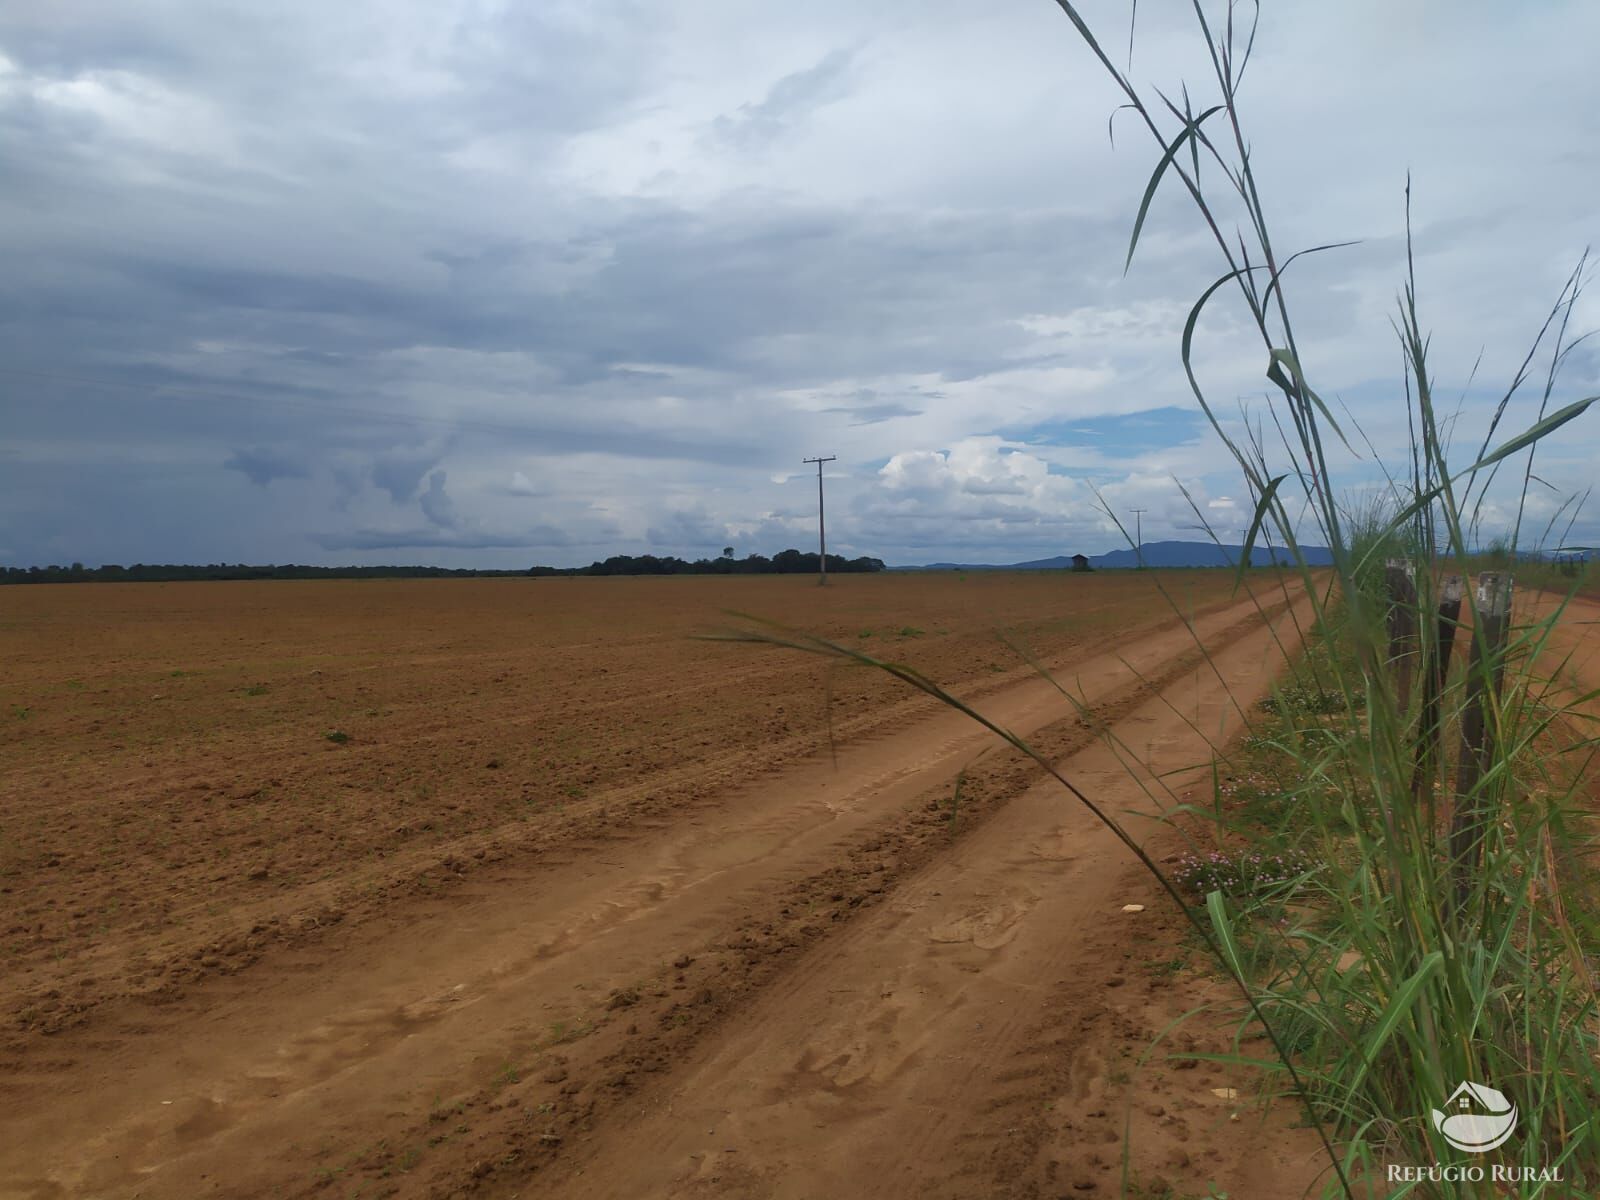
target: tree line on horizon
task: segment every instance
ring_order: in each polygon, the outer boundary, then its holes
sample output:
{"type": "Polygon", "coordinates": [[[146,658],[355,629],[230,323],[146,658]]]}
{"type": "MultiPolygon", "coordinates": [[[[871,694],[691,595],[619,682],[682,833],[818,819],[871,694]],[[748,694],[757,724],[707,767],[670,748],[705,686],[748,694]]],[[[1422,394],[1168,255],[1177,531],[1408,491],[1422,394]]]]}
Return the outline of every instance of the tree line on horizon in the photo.
{"type": "MultiPolygon", "coordinates": [[[[222,580],[369,578],[425,578],[708,574],[712,575],[814,573],[819,570],[818,554],[789,549],[770,557],[753,554],[737,560],[729,547],[721,557],[688,561],[674,557],[616,555],[584,567],[566,568],[545,567],[501,569],[390,565],[362,566],[319,566],[292,564],[109,564],[89,568],[79,561],[67,566],[0,567],[0,584],[123,582],[164,582],[222,580]]],[[[829,573],[860,573],[886,570],[883,560],[866,557],[848,559],[831,554],[826,557],[829,573]]]]}
{"type": "Polygon", "coordinates": [[[53,565],[42,567],[0,567],[0,584],[99,582],[162,582],[224,580],[354,578],[412,578],[502,576],[520,576],[526,573],[523,569],[490,569],[392,565],[362,566],[322,566],[291,564],[134,564],[128,567],[113,563],[91,568],[74,562],[68,567],[53,565]]]}
{"type": "MultiPolygon", "coordinates": [[[[769,557],[754,552],[742,559],[735,559],[731,548],[726,548],[720,557],[689,560],[673,557],[618,555],[577,568],[534,567],[527,573],[534,576],[585,575],[589,576],[702,574],[707,575],[761,574],[810,574],[819,572],[819,557],[818,553],[787,549],[769,557]]],[[[827,557],[827,570],[831,573],[862,573],[882,571],[887,567],[881,559],[864,556],[848,559],[830,553],[827,557]]]]}

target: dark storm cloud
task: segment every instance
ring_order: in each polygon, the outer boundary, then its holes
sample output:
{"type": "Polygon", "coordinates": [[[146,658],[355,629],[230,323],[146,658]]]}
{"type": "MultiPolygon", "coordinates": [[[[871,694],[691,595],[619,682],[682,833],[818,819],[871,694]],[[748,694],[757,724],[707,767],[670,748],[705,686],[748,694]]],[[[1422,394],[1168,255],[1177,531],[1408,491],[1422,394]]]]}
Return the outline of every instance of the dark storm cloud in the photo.
{"type": "MultiPolygon", "coordinates": [[[[15,559],[346,556],[399,549],[442,560],[588,559],[621,547],[796,543],[807,531],[801,456],[838,453],[839,542],[888,557],[942,535],[971,548],[1095,527],[1092,505],[1058,475],[1093,476],[1157,511],[1174,475],[1204,479],[1223,461],[1202,439],[1174,349],[1188,305],[1217,269],[1179,195],[1158,196],[1132,273],[1121,262],[1149,155],[1106,150],[1102,123],[1116,99],[1096,82],[1052,5],[1003,11],[938,0],[917,12],[823,0],[803,9],[576,2],[486,10],[467,3],[143,6],[90,1],[11,7],[0,20],[0,395],[9,454],[0,487],[0,545],[15,559]]],[[[1395,238],[1407,155],[1418,155],[1423,295],[1469,366],[1484,331],[1526,327],[1532,306],[1501,281],[1593,237],[1591,171],[1503,85],[1485,111],[1443,114],[1427,141],[1409,146],[1391,130],[1395,95],[1346,79],[1328,64],[1385,57],[1328,8],[1290,4],[1263,26],[1261,168],[1291,189],[1290,241],[1366,235],[1363,247],[1294,267],[1310,359],[1329,371],[1383,446],[1401,445],[1386,312],[1405,247],[1395,238]],[[1285,132],[1324,110],[1351,114],[1324,152],[1285,132]],[[1504,179],[1509,161],[1544,183],[1533,198],[1504,179]],[[1455,121],[1474,131],[1467,151],[1452,151],[1455,121]]],[[[1598,109],[1573,35],[1552,43],[1542,15],[1467,9],[1414,76],[1421,98],[1457,95],[1495,41],[1547,48],[1545,106],[1584,115],[1598,109]]],[[[1206,319],[1198,370],[1228,398],[1262,386],[1260,355],[1221,296],[1206,319]]],[[[1563,488],[1584,477],[1594,438],[1579,432],[1547,461],[1563,488]]],[[[1568,360],[1575,380],[1597,371],[1586,350],[1568,360]]],[[[1557,4],[1572,30],[1593,18],[1557,4]]]]}
{"type": "Polygon", "coordinates": [[[423,478],[442,456],[442,449],[426,449],[392,452],[377,457],[371,464],[372,481],[377,487],[387,492],[394,503],[403,504],[416,496],[423,478]]]}
{"type": "Polygon", "coordinates": [[[726,524],[715,520],[702,509],[693,511],[682,511],[666,514],[648,528],[645,537],[646,543],[653,547],[665,547],[688,552],[696,556],[718,553],[730,535],[726,524]]]}
{"type": "Polygon", "coordinates": [[[713,126],[718,137],[743,149],[751,149],[780,138],[808,114],[824,104],[843,98],[848,92],[853,56],[849,51],[837,50],[825,55],[811,67],[785,75],[775,83],[760,102],[741,105],[736,112],[718,118],[713,126]]]}
{"type": "Polygon", "coordinates": [[[460,518],[452,501],[445,488],[447,473],[441,469],[430,474],[428,488],[421,496],[419,501],[422,512],[434,525],[447,530],[456,530],[460,523],[460,518]]]}
{"type": "Polygon", "coordinates": [[[507,272],[493,289],[458,289],[429,274],[364,278],[328,271],[260,268],[198,260],[173,262],[106,253],[91,268],[104,277],[93,294],[60,287],[26,299],[38,317],[84,326],[115,326],[113,342],[182,346],[198,339],[257,338],[276,345],[278,364],[351,368],[384,353],[424,344],[485,352],[524,351],[541,356],[562,383],[659,383],[660,374],[629,368],[639,362],[713,370],[778,371],[788,387],[833,378],[841,371],[941,370],[954,379],[992,371],[1019,339],[1007,315],[1028,304],[1045,306],[1079,274],[1073,244],[1120,232],[1120,222],[1097,228],[1064,214],[1031,214],[997,232],[983,216],[778,211],[734,202],[707,215],[660,204],[644,205],[595,227],[608,248],[604,264],[569,281],[559,293],[548,291],[538,267],[557,247],[531,252],[533,265],[507,272]],[[947,334],[935,359],[924,344],[931,322],[947,334]]]}
{"type": "Polygon", "coordinates": [[[922,414],[923,410],[898,401],[883,399],[872,389],[860,389],[847,398],[851,403],[834,405],[818,410],[825,413],[837,413],[851,416],[853,424],[860,425],[874,424],[900,417],[914,417],[922,414]]]}
{"type": "MultiPolygon", "coordinates": [[[[116,384],[178,395],[225,388],[229,398],[211,406],[210,420],[220,420],[236,399],[252,421],[293,420],[296,414],[268,411],[286,404],[304,406],[302,421],[321,413],[335,428],[368,412],[404,424],[411,414],[369,400],[405,382],[410,367],[386,356],[419,345],[489,353],[517,351],[537,355],[550,373],[544,380],[497,380],[496,390],[523,401],[491,419],[466,415],[448,420],[462,429],[548,440],[551,449],[736,461],[757,451],[744,431],[689,438],[669,427],[650,430],[608,417],[582,428],[593,407],[658,390],[664,374],[629,365],[639,361],[718,372],[789,388],[825,382],[843,371],[940,371],[967,379],[1004,365],[1016,332],[995,310],[995,299],[1009,289],[1020,303],[1044,304],[1072,267],[1070,252],[1039,256],[1028,245],[1066,245],[1082,223],[1047,214],[1028,219],[1034,230],[997,238],[981,218],[910,221],[870,215],[772,213],[735,207],[710,218],[653,205],[630,220],[606,225],[611,250],[607,264],[554,297],[537,290],[537,280],[507,280],[498,293],[484,294],[342,276],[123,259],[114,264],[120,284],[86,306],[69,294],[45,298],[40,317],[114,330],[111,346],[137,344],[174,350],[200,339],[259,341],[244,372],[212,374],[233,364],[189,359],[183,368],[146,364],[116,367],[116,384]],[[928,353],[925,331],[934,319],[947,330],[935,356],[928,353]],[[582,387],[589,403],[575,411],[559,395],[582,387]]],[[[375,467],[375,481],[398,500],[410,497],[438,456],[375,467]]],[[[825,407],[865,423],[922,410],[898,400],[825,407]]],[[[92,361],[76,369],[104,377],[110,368],[93,362],[97,347],[76,347],[92,361]]]]}
{"type": "Polygon", "coordinates": [[[451,549],[476,550],[507,549],[563,549],[575,545],[573,537],[564,531],[547,526],[535,526],[520,534],[499,535],[431,529],[401,530],[357,530],[341,533],[312,535],[311,540],[326,550],[451,549]]]}
{"type": "Polygon", "coordinates": [[[292,455],[284,451],[267,448],[238,449],[222,464],[226,469],[235,470],[243,474],[254,483],[264,488],[275,479],[308,478],[309,472],[305,466],[292,455]]]}
{"type": "Polygon", "coordinates": [[[827,408],[820,411],[831,413],[844,413],[854,418],[852,423],[858,425],[876,424],[899,417],[914,417],[920,415],[923,410],[892,402],[857,405],[852,407],[840,406],[827,408]]]}

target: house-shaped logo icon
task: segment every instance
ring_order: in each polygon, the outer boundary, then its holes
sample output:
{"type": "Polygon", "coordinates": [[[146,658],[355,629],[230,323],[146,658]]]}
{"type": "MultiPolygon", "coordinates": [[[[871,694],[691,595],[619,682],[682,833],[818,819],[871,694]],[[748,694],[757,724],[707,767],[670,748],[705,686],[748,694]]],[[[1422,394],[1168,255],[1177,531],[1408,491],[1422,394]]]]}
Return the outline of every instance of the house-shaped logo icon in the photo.
{"type": "Polygon", "coordinates": [[[1443,1110],[1432,1109],[1432,1122],[1449,1144],[1459,1150],[1480,1153],[1497,1148],[1511,1136],[1517,1121],[1517,1109],[1503,1093],[1486,1085],[1472,1082],[1462,1082],[1450,1097],[1443,1110]]]}

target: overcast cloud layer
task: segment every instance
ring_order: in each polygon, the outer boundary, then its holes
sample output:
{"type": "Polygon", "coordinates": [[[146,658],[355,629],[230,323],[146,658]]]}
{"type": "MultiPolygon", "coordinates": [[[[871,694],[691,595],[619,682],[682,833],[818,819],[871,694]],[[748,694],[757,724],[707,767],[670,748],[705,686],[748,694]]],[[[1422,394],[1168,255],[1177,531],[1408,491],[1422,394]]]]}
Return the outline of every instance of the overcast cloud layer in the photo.
{"type": "MultiPolygon", "coordinates": [[[[86,1],[6,6],[0,37],[0,562],[414,562],[485,566],[574,565],[613,553],[715,555],[813,544],[815,484],[801,458],[829,453],[830,549],[901,563],[1022,559],[1124,544],[1095,501],[1146,509],[1145,537],[1196,537],[1181,479],[1225,538],[1235,538],[1249,505],[1179,371],[1178,338],[1190,304],[1221,267],[1177,188],[1159,198],[1131,273],[1121,270],[1131,219],[1157,151],[1128,122],[1106,139],[1117,96],[1051,0],[699,3],[183,3],[86,1]]],[[[1507,6],[1472,0],[1267,3],[1243,106],[1280,248],[1359,238],[1357,247],[1306,261],[1291,291],[1312,377],[1348,408],[1381,454],[1402,466],[1406,428],[1391,315],[1404,266],[1404,184],[1412,172],[1421,297],[1442,396],[1463,402],[1456,443],[1471,445],[1579,254],[1600,232],[1600,7],[1585,0],[1507,6]]],[[[1132,76],[1164,87],[1204,81],[1186,4],[1142,2],[1132,76]]],[[[1261,403],[1265,362],[1226,302],[1201,327],[1200,369],[1218,404],[1261,403]]],[[[1595,480],[1600,420],[1589,415],[1540,456],[1531,525],[1595,480]]],[[[1557,401],[1600,391],[1600,357],[1586,349],[1572,355],[1557,401]]],[[[1088,5],[1113,44],[1126,42],[1125,6],[1088,5]]],[[[1372,462],[1349,462],[1346,487],[1380,478],[1372,462]]],[[[1569,540],[1600,542],[1592,505],[1569,540]]],[[[1600,326],[1593,296],[1579,304],[1575,328],[1600,326]]],[[[1531,422],[1536,391],[1507,427],[1531,422]]]]}

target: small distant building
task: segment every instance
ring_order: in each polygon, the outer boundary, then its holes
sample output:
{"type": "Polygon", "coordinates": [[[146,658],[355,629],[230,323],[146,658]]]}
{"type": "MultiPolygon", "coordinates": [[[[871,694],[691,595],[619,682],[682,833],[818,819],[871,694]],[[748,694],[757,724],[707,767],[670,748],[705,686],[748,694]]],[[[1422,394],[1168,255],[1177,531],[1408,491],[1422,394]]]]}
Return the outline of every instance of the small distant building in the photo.
{"type": "Polygon", "coordinates": [[[1075,572],[1087,572],[1092,570],[1087,556],[1078,553],[1071,556],[1071,570],[1075,572]]]}

